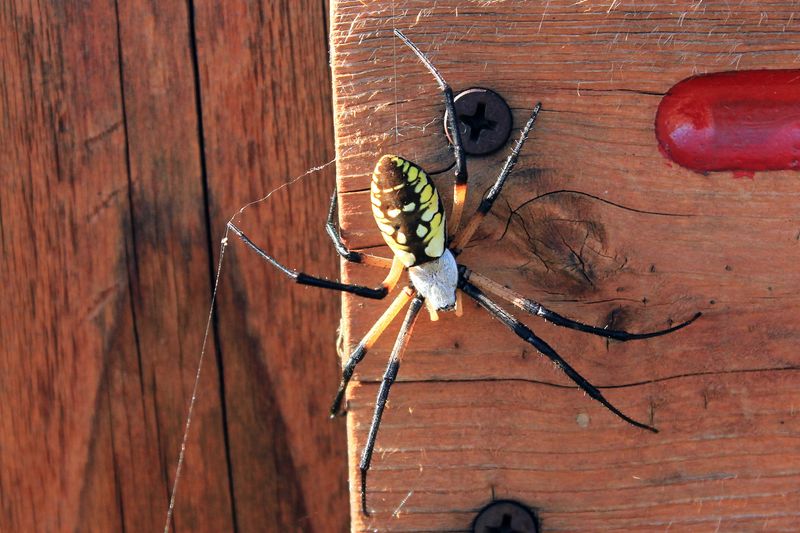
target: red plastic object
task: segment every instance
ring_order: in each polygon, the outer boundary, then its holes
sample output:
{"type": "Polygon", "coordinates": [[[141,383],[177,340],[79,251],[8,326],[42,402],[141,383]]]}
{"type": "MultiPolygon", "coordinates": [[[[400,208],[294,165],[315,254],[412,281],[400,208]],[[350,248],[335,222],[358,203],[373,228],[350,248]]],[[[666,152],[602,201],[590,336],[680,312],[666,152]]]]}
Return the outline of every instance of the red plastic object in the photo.
{"type": "Polygon", "coordinates": [[[755,70],[749,71],[716,73],[688,78],[673,86],[663,98],[656,114],[655,131],[662,152],[670,159],[682,166],[698,172],[721,171],[733,171],[737,175],[752,175],[753,171],[800,169],[800,70],[755,70]]]}

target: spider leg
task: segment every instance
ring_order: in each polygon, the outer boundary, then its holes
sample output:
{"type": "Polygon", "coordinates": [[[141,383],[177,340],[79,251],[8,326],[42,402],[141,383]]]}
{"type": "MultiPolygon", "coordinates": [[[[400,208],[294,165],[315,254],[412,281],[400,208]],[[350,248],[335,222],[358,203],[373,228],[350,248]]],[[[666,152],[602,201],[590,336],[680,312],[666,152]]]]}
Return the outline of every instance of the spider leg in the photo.
{"type": "Polygon", "coordinates": [[[406,304],[411,300],[416,292],[410,287],[405,287],[390,305],[362,339],[350,355],[348,360],[343,367],[341,381],[330,411],[330,416],[333,417],[338,413],[348,384],[358,363],[364,358],[367,352],[373,345],[406,304]]]}
{"type": "Polygon", "coordinates": [[[433,75],[443,93],[449,129],[453,138],[452,144],[455,160],[455,176],[453,204],[449,222],[450,230],[454,235],[458,230],[463,212],[467,191],[468,174],[466,158],[462,142],[460,129],[455,109],[453,91],[436,68],[420,49],[399,30],[395,29],[394,34],[414,52],[423,64],[433,75]]]}
{"type": "Polygon", "coordinates": [[[575,383],[592,398],[599,402],[617,416],[632,425],[652,432],[657,433],[657,429],[649,425],[637,421],[624,414],[605,399],[599,390],[584,378],[573,368],[551,347],[543,340],[538,337],[525,325],[490,299],[478,288],[462,278],[461,289],[494,317],[501,321],[519,337],[535,347],[538,351],[547,357],[553,362],[575,383]]]}
{"type": "Polygon", "coordinates": [[[366,484],[367,476],[383,411],[392,385],[397,375],[402,355],[410,339],[414,324],[425,299],[422,296],[417,295],[412,301],[410,305],[393,348],[377,397],[375,408],[365,447],[360,461],[361,489],[361,501],[363,513],[368,516],[366,497],[366,484]]]}
{"type": "Polygon", "coordinates": [[[469,241],[485,217],[492,208],[495,201],[499,195],[505,183],[507,178],[513,169],[518,159],[521,150],[537,118],[541,108],[541,103],[537,103],[534,107],[530,117],[522,131],[518,140],[511,153],[507,159],[496,181],[483,198],[476,212],[469,220],[463,229],[457,234],[451,247],[456,254],[460,253],[469,241]]]}
{"type": "Polygon", "coordinates": [[[585,324],[562,316],[546,308],[537,302],[521,295],[484,276],[472,271],[467,271],[464,275],[472,284],[499,297],[520,309],[530,314],[541,317],[556,325],[588,333],[602,337],[622,341],[645,339],[664,335],[678,330],[690,324],[702,315],[699,311],[693,317],[686,321],[666,329],[644,333],[631,333],[626,331],[601,328],[585,324]]]}
{"type": "Polygon", "coordinates": [[[337,253],[348,261],[383,268],[391,268],[392,263],[392,259],[377,256],[349,250],[344,243],[341,237],[337,224],[338,206],[337,189],[334,187],[325,228],[332,241],[337,253]]]}
{"type": "Polygon", "coordinates": [[[380,287],[374,288],[353,284],[347,284],[310,275],[284,266],[254,243],[236,226],[232,222],[228,222],[227,227],[237,235],[243,242],[260,256],[298,284],[308,285],[328,289],[351,293],[361,297],[376,299],[382,299],[394,288],[404,268],[403,264],[395,257],[390,271],[380,287]]]}

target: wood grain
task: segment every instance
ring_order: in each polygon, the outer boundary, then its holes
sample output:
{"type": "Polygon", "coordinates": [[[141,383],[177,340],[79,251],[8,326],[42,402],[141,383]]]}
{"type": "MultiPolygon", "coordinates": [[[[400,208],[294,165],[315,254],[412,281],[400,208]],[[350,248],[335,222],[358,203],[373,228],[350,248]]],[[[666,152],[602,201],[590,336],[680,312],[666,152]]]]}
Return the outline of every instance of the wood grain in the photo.
{"type": "MultiPolygon", "coordinates": [[[[147,10],[137,2],[120,2],[118,6],[122,88],[125,97],[124,120],[126,128],[131,213],[133,220],[134,267],[132,285],[137,340],[141,358],[142,387],[147,393],[142,401],[155,418],[148,433],[158,437],[161,476],[157,481],[171,488],[176,462],[175,452],[180,446],[206,318],[199,310],[209,307],[211,290],[209,241],[204,193],[203,158],[200,140],[193,63],[192,36],[187,6],[169,3],[153,5],[147,10]]],[[[224,405],[211,400],[219,382],[217,356],[212,335],[201,385],[202,400],[198,403],[174,522],[176,530],[230,530],[235,522],[233,502],[227,484],[226,429],[223,418],[224,405]],[[195,511],[199,506],[207,507],[201,514],[195,511]]],[[[151,505],[152,523],[159,524],[166,518],[161,494],[151,505]]],[[[123,493],[120,499],[126,503],[150,484],[130,483],[130,495],[123,493]]],[[[142,472],[140,464],[129,465],[131,472],[142,472]]]]}
{"type": "MultiPolygon", "coordinates": [[[[662,432],[653,436],[627,426],[578,392],[564,377],[472,303],[462,319],[446,315],[439,323],[420,322],[402,365],[379,436],[368,489],[372,518],[359,514],[356,490],[350,490],[354,531],[465,531],[480,508],[496,497],[517,499],[537,509],[545,530],[706,531],[794,531],[800,523],[798,394],[800,301],[798,297],[798,174],[790,172],[757,173],[754,179],[734,179],[730,173],[697,174],[671,164],[659,153],[652,126],[660,98],[674,83],[694,74],[738,69],[797,68],[800,31],[794,2],[675,2],[668,5],[631,2],[383,2],[369,3],[340,0],[334,3],[331,34],[342,230],[350,246],[388,255],[370,216],[367,187],[372,166],[381,153],[398,153],[432,170],[446,168],[453,159],[442,133],[442,99],[429,73],[391,34],[399,27],[431,58],[456,91],[475,86],[494,88],[509,101],[519,128],[537,100],[544,108],[522,158],[496,209],[462,259],[465,264],[571,317],[597,325],[643,331],[664,327],[702,310],[705,316],[685,330],[659,339],[627,343],[609,342],[526,318],[526,322],[627,414],[654,423],[662,432]]],[[[356,486],[358,462],[395,326],[362,363],[349,398],[351,488],[356,486]]],[[[345,344],[351,348],[385,306],[348,297],[344,301],[345,344]]],[[[500,169],[504,154],[469,160],[472,208],[500,169]]],[[[359,265],[344,265],[346,279],[372,282],[381,275],[359,265]]],[[[438,175],[439,190],[449,194],[449,175],[438,175]]]]}
{"type": "MultiPolygon", "coordinates": [[[[327,13],[323,2],[301,9],[294,2],[142,2],[94,0],[86,2],[4,2],[0,8],[0,229],[2,292],[0,305],[0,529],[4,531],[155,531],[162,530],[209,307],[223,224],[239,207],[333,156],[330,83],[326,46],[327,13]]],[[[293,287],[238,243],[228,249],[172,526],[174,531],[345,531],[348,525],[344,421],[329,422],[326,408],[338,382],[335,340],[339,312],[337,295],[293,287]]],[[[322,228],[334,177],[330,168],[298,182],[289,195],[248,211],[241,224],[289,263],[335,277],[335,255],[322,228]]]]}
{"type": "MultiPolygon", "coordinates": [[[[131,220],[128,209],[123,102],[120,87],[116,28],[113,2],[98,1],[74,5],[6,3],[2,9],[3,46],[2,175],[3,280],[2,317],[2,433],[2,482],[4,529],[49,531],[76,530],[81,522],[104,531],[120,528],[126,519],[116,501],[121,490],[115,479],[116,394],[121,375],[136,367],[137,353],[128,270],[131,220]]],[[[126,445],[131,462],[154,462],[157,442],[141,438],[147,423],[140,403],[131,404],[133,423],[126,445]]],[[[139,473],[147,483],[159,474],[157,469],[139,473]]],[[[142,523],[132,516],[130,524],[142,523]]]]}
{"type": "MultiPolygon", "coordinates": [[[[339,295],[296,286],[238,242],[231,243],[224,289],[219,294],[218,326],[224,361],[224,387],[231,471],[238,528],[253,531],[344,531],[348,524],[343,422],[327,420],[327,409],[339,379],[335,347],[339,295]]],[[[242,204],[261,197],[309,169],[333,159],[330,83],[326,50],[325,14],[323,2],[306,7],[295,2],[266,2],[255,5],[206,2],[197,5],[196,19],[211,227],[219,229],[242,204]]],[[[247,234],[290,266],[335,278],[335,254],[323,229],[335,177],[332,166],[277,192],[264,202],[246,211],[238,220],[247,234]]],[[[223,234],[215,233],[212,238],[215,243],[223,234]]]]}

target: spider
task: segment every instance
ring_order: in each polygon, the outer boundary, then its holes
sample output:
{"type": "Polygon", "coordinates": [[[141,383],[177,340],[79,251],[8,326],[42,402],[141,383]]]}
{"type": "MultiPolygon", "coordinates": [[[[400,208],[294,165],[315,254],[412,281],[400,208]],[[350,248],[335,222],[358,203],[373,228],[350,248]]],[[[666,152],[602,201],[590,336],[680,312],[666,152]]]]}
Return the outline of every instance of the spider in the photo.
{"type": "Polygon", "coordinates": [[[454,196],[448,228],[444,206],[432,181],[420,166],[397,155],[382,155],[376,165],[372,176],[370,199],[375,220],[384,240],[393,252],[393,259],[388,259],[348,249],[342,239],[338,227],[337,191],[333,193],[326,225],[326,229],[338,253],[347,261],[388,269],[389,273],[379,287],[347,284],[310,275],[284,266],[253,242],[230,221],[228,226],[246,245],[296,283],[351,293],[364,298],[383,299],[394,290],[404,270],[408,272],[410,284],[403,288],[351,353],[342,370],[342,378],[330,412],[332,417],[339,413],[346,389],[356,367],[383,332],[407,304],[408,309],[392,350],[378,393],[367,441],[360,460],[360,495],[362,512],[367,516],[367,477],[382,416],[391,387],[397,376],[402,357],[421,309],[426,306],[432,320],[437,320],[439,312],[455,310],[460,316],[460,291],[549,359],[587,394],[625,422],[657,434],[657,428],[633,419],[616,408],[549,345],[524,324],[489,297],[490,293],[525,312],[542,318],[556,325],[619,341],[650,338],[671,333],[688,325],[701,316],[700,311],[688,320],[667,329],[645,333],[634,333],[591,326],[562,316],[455,261],[492,207],[514,167],[542,106],[537,103],[497,178],[463,228],[459,229],[467,192],[468,172],[454,106],[453,92],[440,73],[420,49],[397,29],[394,34],[409,47],[434,77],[443,94],[449,128],[453,135],[454,169],[454,196]]]}

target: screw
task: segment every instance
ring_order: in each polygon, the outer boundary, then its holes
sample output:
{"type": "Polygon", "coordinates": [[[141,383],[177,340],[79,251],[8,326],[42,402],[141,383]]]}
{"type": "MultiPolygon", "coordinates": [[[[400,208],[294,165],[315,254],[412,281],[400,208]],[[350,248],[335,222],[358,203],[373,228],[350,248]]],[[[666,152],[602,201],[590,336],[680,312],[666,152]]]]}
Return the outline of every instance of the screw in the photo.
{"type": "Polygon", "coordinates": [[[472,533],[539,533],[538,522],[532,510],[517,502],[510,500],[497,500],[483,508],[474,520],[472,527],[472,533]]]}
{"type": "MultiPolygon", "coordinates": [[[[502,147],[509,138],[512,126],[512,116],[510,108],[502,97],[494,91],[483,88],[472,88],[458,94],[454,99],[455,110],[465,153],[472,155],[486,155],[495,151],[502,147]]],[[[445,118],[445,131],[449,141],[454,142],[448,127],[448,117],[446,113],[445,118]]]]}

